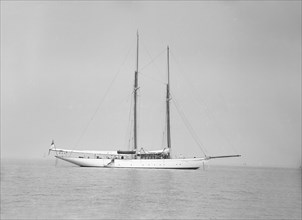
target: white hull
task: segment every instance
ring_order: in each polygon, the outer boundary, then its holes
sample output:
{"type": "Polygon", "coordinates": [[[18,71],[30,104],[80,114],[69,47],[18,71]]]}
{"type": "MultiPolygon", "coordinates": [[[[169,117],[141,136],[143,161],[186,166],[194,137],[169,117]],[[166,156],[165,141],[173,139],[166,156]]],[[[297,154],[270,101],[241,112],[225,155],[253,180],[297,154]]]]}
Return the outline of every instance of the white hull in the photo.
{"type": "Polygon", "coordinates": [[[204,158],[198,158],[176,159],[117,159],[113,160],[109,159],[101,159],[79,158],[75,158],[55,156],[60,159],[82,167],[92,167],[115,168],[136,168],[159,169],[197,169],[201,167],[207,160],[204,158]]]}

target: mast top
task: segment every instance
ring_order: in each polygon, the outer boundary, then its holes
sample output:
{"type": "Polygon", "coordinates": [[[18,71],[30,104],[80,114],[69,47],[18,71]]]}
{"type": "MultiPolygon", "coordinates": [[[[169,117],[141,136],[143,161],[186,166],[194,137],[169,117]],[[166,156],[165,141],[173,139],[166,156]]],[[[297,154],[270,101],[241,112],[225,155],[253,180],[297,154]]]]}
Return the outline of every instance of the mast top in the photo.
{"type": "Polygon", "coordinates": [[[136,59],[136,72],[138,72],[138,70],[139,66],[138,68],[139,64],[138,65],[139,61],[139,34],[137,29],[137,44],[136,59]]]}
{"type": "Polygon", "coordinates": [[[167,45],[167,69],[168,83],[167,82],[168,86],[170,86],[170,75],[169,60],[169,45],[167,45]]]}

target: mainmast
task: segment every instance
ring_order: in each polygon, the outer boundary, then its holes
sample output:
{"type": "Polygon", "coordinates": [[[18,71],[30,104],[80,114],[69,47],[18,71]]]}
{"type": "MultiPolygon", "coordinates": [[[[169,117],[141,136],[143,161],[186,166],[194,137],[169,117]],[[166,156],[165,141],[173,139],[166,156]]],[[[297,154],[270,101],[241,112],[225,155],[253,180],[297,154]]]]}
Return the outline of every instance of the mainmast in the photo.
{"type": "Polygon", "coordinates": [[[170,99],[171,101],[170,92],[170,81],[169,64],[169,45],[167,48],[167,69],[168,81],[166,87],[166,116],[167,122],[166,120],[167,126],[167,146],[169,150],[169,154],[168,158],[171,158],[171,142],[170,125],[170,99]]]}
{"type": "Polygon", "coordinates": [[[136,66],[135,76],[134,85],[134,149],[136,152],[137,148],[137,99],[138,81],[138,62],[139,44],[139,36],[137,31],[137,49],[136,66]]]}

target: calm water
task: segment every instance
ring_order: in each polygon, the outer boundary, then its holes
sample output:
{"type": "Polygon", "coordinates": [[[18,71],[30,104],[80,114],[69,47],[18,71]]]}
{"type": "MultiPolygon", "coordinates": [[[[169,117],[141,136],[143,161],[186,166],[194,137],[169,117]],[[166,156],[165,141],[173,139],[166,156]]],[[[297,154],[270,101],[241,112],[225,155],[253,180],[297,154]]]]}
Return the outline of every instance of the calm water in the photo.
{"type": "Polygon", "coordinates": [[[222,167],[208,166],[206,170],[187,171],[177,170],[156,170],[122,169],[82,168],[59,162],[55,168],[54,161],[46,160],[42,161],[9,161],[5,160],[1,162],[1,219],[35,219],[101,219],[145,219],[247,219],[301,219],[301,170],[295,169],[283,169],[236,167],[222,167]]]}

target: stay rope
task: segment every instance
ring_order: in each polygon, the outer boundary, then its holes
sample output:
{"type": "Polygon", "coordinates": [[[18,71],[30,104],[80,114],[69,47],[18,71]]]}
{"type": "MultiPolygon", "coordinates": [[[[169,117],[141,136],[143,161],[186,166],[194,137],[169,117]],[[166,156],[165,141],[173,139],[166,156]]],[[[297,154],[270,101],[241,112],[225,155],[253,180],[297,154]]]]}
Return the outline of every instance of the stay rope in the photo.
{"type": "Polygon", "coordinates": [[[206,158],[206,156],[207,156],[204,149],[205,148],[202,142],[200,141],[193,128],[186,117],[185,114],[173,96],[172,97],[172,101],[174,105],[175,106],[178,113],[182,119],[186,127],[194,140],[206,158]]]}
{"type": "Polygon", "coordinates": [[[124,65],[130,53],[133,46],[131,46],[128,51],[123,61],[118,70],[115,74],[114,77],[110,83],[106,91],[100,101],[96,109],[90,118],[88,122],[84,128],[84,129],[81,134],[77,140],[75,145],[77,146],[83,137],[86,133],[91,123],[95,117],[99,110],[103,104],[106,98],[109,93],[110,90],[117,78],[121,71],[122,66],[124,65]]]}
{"type": "MultiPolygon", "coordinates": [[[[194,101],[199,107],[200,108],[204,109],[205,112],[208,117],[208,118],[212,120],[216,126],[217,129],[220,134],[220,136],[224,137],[227,142],[232,149],[236,152],[238,152],[228,137],[222,132],[222,128],[219,126],[217,121],[213,114],[209,109],[208,105],[204,99],[200,98],[200,96],[198,96],[198,93],[196,89],[187,77],[181,77],[185,79],[181,81],[185,81],[188,84],[189,88],[193,90],[193,93],[190,89],[191,95],[190,97],[192,97],[194,101]],[[201,104],[199,100],[201,100],[202,104],[201,104]],[[198,98],[198,100],[196,99],[198,98]],[[197,95],[197,98],[196,97],[197,95]]],[[[173,51],[169,50],[172,55],[172,57],[177,64],[179,69],[181,70],[182,75],[184,75],[184,72],[179,63],[173,52],[173,51]]]]}
{"type": "MultiPolygon", "coordinates": [[[[140,67],[140,71],[141,71],[151,64],[158,58],[167,50],[165,49],[163,50],[155,57],[148,63],[146,64],[141,68],[140,67]]],[[[150,57],[152,56],[148,53],[150,57]]]]}

